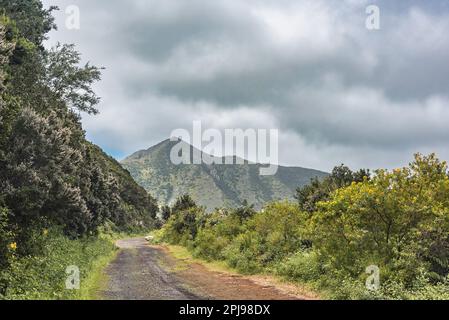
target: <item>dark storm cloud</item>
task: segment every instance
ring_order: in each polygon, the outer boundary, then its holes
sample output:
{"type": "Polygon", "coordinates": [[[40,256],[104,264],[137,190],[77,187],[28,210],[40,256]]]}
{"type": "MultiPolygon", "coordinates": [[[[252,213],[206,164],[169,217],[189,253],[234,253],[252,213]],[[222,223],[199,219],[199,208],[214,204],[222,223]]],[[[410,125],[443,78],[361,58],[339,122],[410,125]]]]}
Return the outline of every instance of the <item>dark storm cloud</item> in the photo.
{"type": "Polygon", "coordinates": [[[281,148],[291,149],[293,143],[303,156],[297,157],[281,151],[283,163],[312,166],[327,169],[336,163],[345,162],[358,166],[378,165],[368,159],[377,159],[379,165],[395,166],[409,159],[412,152],[432,150],[449,157],[445,147],[449,132],[446,121],[449,117],[449,37],[449,10],[447,1],[434,1],[426,3],[419,1],[273,1],[267,0],[227,1],[223,0],[211,1],[150,0],[112,1],[65,0],[58,2],[62,9],[71,4],[79,5],[81,12],[81,31],[69,31],[64,28],[64,11],[59,14],[60,31],[52,39],[78,43],[82,52],[96,63],[106,66],[104,80],[97,89],[104,98],[100,117],[84,119],[91,138],[109,149],[128,153],[166,138],[173,128],[189,128],[194,119],[202,120],[210,127],[258,127],[268,123],[281,129],[281,148]],[[365,28],[366,6],[373,2],[381,8],[381,31],[370,31],[365,28]]]}

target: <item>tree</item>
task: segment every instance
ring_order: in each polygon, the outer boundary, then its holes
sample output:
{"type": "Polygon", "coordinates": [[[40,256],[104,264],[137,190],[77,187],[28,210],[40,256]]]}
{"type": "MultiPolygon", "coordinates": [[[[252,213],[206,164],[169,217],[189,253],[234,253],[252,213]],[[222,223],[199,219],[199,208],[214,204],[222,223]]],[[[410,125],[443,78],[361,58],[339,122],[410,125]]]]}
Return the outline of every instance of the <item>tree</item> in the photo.
{"type": "Polygon", "coordinates": [[[286,202],[275,202],[267,205],[262,212],[257,213],[248,223],[248,230],[252,231],[258,236],[252,237],[253,241],[256,241],[259,252],[254,254],[263,266],[275,261],[279,261],[283,258],[297,251],[309,247],[305,237],[305,227],[306,218],[305,214],[300,211],[296,205],[286,202]]]}
{"type": "Polygon", "coordinates": [[[6,35],[8,19],[5,17],[0,17],[0,94],[4,89],[5,72],[6,73],[5,69],[9,62],[10,56],[11,56],[15,46],[15,43],[11,42],[12,38],[8,39],[6,35]]]}
{"type": "Polygon", "coordinates": [[[128,230],[134,228],[151,227],[158,209],[155,199],[139,186],[121,166],[97,147],[87,142],[81,125],[79,112],[96,113],[95,105],[100,101],[92,88],[93,84],[100,79],[100,69],[89,64],[80,65],[80,56],[73,45],[59,45],[48,51],[42,44],[50,30],[55,27],[51,13],[55,7],[45,10],[39,0],[25,0],[9,1],[0,0],[0,67],[0,208],[7,224],[4,234],[8,233],[19,243],[17,255],[37,255],[35,236],[43,226],[58,226],[68,236],[72,238],[95,234],[102,223],[111,222],[120,230],[128,230]]]}
{"type": "MultiPolygon", "coordinates": [[[[447,166],[445,162],[440,162],[433,154],[427,157],[417,154],[413,163],[408,167],[392,171],[378,170],[372,179],[353,183],[347,187],[339,189],[332,193],[329,200],[318,203],[318,211],[312,216],[311,235],[314,247],[338,269],[347,271],[354,276],[361,274],[366,267],[373,264],[381,267],[385,277],[395,278],[405,282],[415,278],[420,270],[437,271],[436,266],[431,264],[437,261],[447,261],[448,255],[446,250],[449,231],[449,179],[447,175],[447,166]]],[[[448,272],[447,266],[440,266],[440,276],[446,276],[448,272]]]]}
{"type": "Polygon", "coordinates": [[[95,93],[92,88],[93,83],[100,80],[101,75],[100,68],[93,66],[88,63],[82,67],[78,66],[81,60],[80,54],[75,49],[74,45],[61,45],[59,44],[45,55],[46,70],[45,83],[58,99],[65,102],[67,106],[76,110],[93,114],[99,113],[95,106],[99,103],[100,99],[95,93]]]}
{"type": "Polygon", "coordinates": [[[56,29],[56,26],[52,12],[58,9],[56,6],[52,6],[48,9],[44,9],[41,0],[0,0],[0,8],[2,8],[2,12],[0,14],[4,14],[13,20],[16,26],[21,32],[22,35],[30,42],[40,47],[41,50],[44,51],[43,45],[43,41],[47,39],[47,35],[52,29],[56,29]]]}
{"type": "Polygon", "coordinates": [[[162,220],[166,222],[167,221],[168,221],[172,213],[171,210],[172,209],[168,206],[166,205],[161,208],[161,216],[162,220]]]}
{"type": "Polygon", "coordinates": [[[354,182],[361,182],[365,180],[369,180],[371,175],[369,170],[364,169],[354,172],[342,164],[342,165],[335,167],[330,175],[321,180],[317,178],[311,180],[310,184],[297,189],[295,198],[297,199],[301,209],[307,212],[312,213],[317,210],[317,203],[328,199],[332,192],[340,188],[348,186],[354,182]]]}
{"type": "Polygon", "coordinates": [[[190,195],[186,194],[181,196],[180,196],[175,203],[172,208],[172,213],[175,214],[182,211],[188,210],[192,208],[196,208],[198,206],[197,205],[190,195]]]}
{"type": "Polygon", "coordinates": [[[234,214],[239,218],[240,222],[243,222],[249,219],[255,215],[256,214],[256,210],[254,209],[254,205],[249,205],[247,200],[244,200],[241,206],[234,210],[233,213],[234,214]]]}

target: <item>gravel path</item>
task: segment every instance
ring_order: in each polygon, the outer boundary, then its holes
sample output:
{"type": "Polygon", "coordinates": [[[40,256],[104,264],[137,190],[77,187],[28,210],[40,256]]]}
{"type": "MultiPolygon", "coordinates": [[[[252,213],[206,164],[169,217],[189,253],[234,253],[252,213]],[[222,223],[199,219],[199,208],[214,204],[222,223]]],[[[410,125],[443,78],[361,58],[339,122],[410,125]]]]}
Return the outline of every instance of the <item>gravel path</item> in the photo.
{"type": "Polygon", "coordinates": [[[184,287],[173,273],[171,273],[160,265],[164,265],[165,255],[161,250],[148,246],[147,242],[143,239],[137,239],[121,240],[116,243],[121,249],[116,259],[110,264],[106,270],[109,280],[107,290],[103,292],[103,297],[108,300],[197,300],[203,298],[194,294],[184,287]]]}
{"type": "Polygon", "coordinates": [[[144,238],[138,238],[118,241],[117,246],[121,249],[117,257],[105,270],[108,277],[108,286],[101,294],[104,299],[111,300],[205,300],[210,299],[233,300],[278,300],[307,299],[311,298],[296,291],[296,287],[283,284],[275,283],[271,279],[260,276],[245,276],[224,272],[211,271],[202,264],[185,259],[184,260],[176,259],[170,254],[166,247],[149,245],[144,238]]]}

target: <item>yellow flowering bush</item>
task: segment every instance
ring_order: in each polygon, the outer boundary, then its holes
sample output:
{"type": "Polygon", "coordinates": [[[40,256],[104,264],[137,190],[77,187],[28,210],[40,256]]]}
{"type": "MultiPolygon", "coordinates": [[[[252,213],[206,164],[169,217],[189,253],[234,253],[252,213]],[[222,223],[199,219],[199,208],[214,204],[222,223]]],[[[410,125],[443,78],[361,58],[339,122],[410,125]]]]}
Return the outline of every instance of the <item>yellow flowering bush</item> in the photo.
{"type": "Polygon", "coordinates": [[[363,269],[372,264],[380,267],[386,277],[396,278],[403,282],[413,279],[423,270],[427,270],[430,276],[444,278],[449,271],[449,265],[443,262],[448,261],[449,253],[443,248],[449,244],[449,187],[446,163],[438,161],[434,154],[427,157],[416,155],[415,161],[409,167],[392,171],[379,170],[371,180],[359,183],[336,191],[330,200],[319,203],[319,209],[312,217],[312,239],[315,247],[323,256],[332,257],[331,261],[334,267],[345,271],[354,276],[363,274],[363,269]]]}

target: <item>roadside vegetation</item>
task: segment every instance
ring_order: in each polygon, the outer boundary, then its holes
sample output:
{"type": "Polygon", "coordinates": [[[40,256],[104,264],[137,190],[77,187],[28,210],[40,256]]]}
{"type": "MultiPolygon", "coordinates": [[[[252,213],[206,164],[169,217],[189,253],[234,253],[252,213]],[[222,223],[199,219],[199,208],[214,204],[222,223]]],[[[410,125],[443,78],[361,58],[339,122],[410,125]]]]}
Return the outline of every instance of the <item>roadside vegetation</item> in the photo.
{"type": "Polygon", "coordinates": [[[211,261],[224,261],[231,267],[245,274],[264,273],[279,275],[289,280],[304,284],[330,299],[449,299],[449,180],[446,163],[438,160],[435,155],[423,156],[418,154],[409,166],[391,171],[379,170],[372,174],[365,169],[355,173],[343,166],[336,167],[330,176],[321,180],[313,180],[310,185],[297,190],[298,203],[280,202],[267,204],[259,213],[247,204],[237,209],[219,209],[208,215],[203,208],[196,205],[187,195],[180,198],[172,208],[165,208],[164,216],[167,220],[159,235],[160,241],[187,247],[194,256],[211,261]],[[366,279],[371,276],[365,272],[368,266],[377,266],[380,272],[380,285],[377,291],[366,288],[366,279]]]}
{"type": "Polygon", "coordinates": [[[35,237],[35,242],[40,248],[40,253],[25,257],[12,253],[9,266],[0,273],[1,282],[9,284],[3,292],[3,299],[35,300],[74,299],[96,299],[98,291],[102,282],[102,270],[115,255],[116,249],[112,241],[108,238],[98,237],[70,240],[58,230],[53,230],[44,235],[35,237]],[[71,266],[76,266],[80,273],[80,284],[79,289],[67,290],[66,282],[72,271],[66,269],[71,266]]]}
{"type": "Polygon", "coordinates": [[[48,32],[56,27],[51,13],[57,8],[44,9],[40,0],[0,0],[0,299],[53,299],[82,298],[86,291],[65,291],[66,267],[74,265],[80,268],[83,283],[88,283],[100,264],[113,254],[114,248],[110,240],[101,237],[102,230],[112,233],[143,231],[153,227],[158,208],[156,202],[144,189],[137,185],[126,170],[99,148],[86,140],[81,124],[81,113],[97,114],[96,106],[100,100],[92,89],[92,85],[101,78],[101,69],[90,64],[81,64],[81,57],[73,45],[61,44],[50,50],[46,49],[43,44],[48,32]]]}

